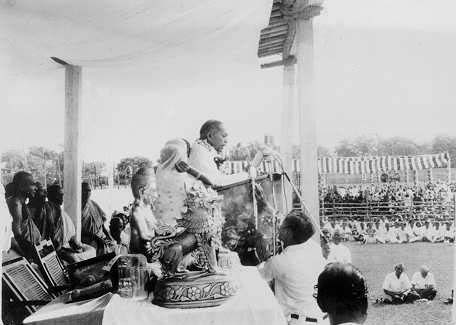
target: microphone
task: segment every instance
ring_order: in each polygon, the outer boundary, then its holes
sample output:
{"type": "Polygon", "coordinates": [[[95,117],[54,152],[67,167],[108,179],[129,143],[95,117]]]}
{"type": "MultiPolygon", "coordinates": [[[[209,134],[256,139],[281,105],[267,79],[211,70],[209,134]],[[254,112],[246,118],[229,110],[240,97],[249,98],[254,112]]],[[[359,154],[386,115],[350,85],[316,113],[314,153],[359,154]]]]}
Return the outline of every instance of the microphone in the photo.
{"type": "Polygon", "coordinates": [[[202,174],[197,170],[187,164],[186,162],[182,161],[178,161],[175,165],[176,170],[179,172],[185,172],[193,176],[197,179],[203,182],[205,185],[213,187],[214,185],[206,176],[202,174]]]}

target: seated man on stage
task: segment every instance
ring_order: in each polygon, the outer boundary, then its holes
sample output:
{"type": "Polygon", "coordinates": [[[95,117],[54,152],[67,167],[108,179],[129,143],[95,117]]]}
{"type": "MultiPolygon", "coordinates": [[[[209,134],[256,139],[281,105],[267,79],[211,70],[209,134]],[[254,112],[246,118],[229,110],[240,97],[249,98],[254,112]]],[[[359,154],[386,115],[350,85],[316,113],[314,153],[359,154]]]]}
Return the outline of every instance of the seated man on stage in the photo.
{"type": "Polygon", "coordinates": [[[56,250],[62,259],[69,263],[79,262],[96,256],[95,248],[89,245],[81,243],[76,238],[76,231],[73,222],[66,212],[62,209],[63,199],[63,191],[59,185],[52,185],[47,188],[48,198],[48,205],[51,212],[50,223],[50,231],[53,235],[51,239],[56,250]]]}
{"type": "Polygon", "coordinates": [[[140,168],[131,179],[131,188],[134,199],[131,211],[131,230],[129,248],[130,253],[135,254],[142,254],[148,257],[150,246],[150,241],[154,238],[157,227],[157,222],[153,212],[152,204],[154,199],[153,176],[153,172],[151,168],[140,168]]]}
{"type": "Polygon", "coordinates": [[[318,243],[310,239],[315,233],[315,228],[310,218],[299,211],[293,211],[285,218],[280,227],[279,232],[279,239],[283,242],[284,250],[279,255],[275,255],[259,266],[259,271],[266,281],[274,281],[275,295],[279,303],[282,307],[285,315],[290,322],[295,321],[298,319],[302,322],[308,321],[318,323],[322,321],[322,314],[317,305],[313,297],[314,287],[320,273],[326,264],[323,258],[321,249],[318,243]]]}
{"type": "Polygon", "coordinates": [[[404,265],[400,263],[394,266],[394,272],[387,274],[383,283],[383,288],[384,292],[390,300],[385,300],[385,302],[394,304],[411,303],[416,300],[419,299],[419,295],[413,291],[412,286],[408,277],[406,273],[404,273],[404,265]]]}
{"type": "Polygon", "coordinates": [[[419,271],[413,274],[412,279],[412,287],[420,296],[423,299],[433,300],[437,293],[436,284],[433,273],[431,273],[429,269],[426,265],[422,265],[419,271]]]}
{"type": "Polygon", "coordinates": [[[35,196],[29,199],[28,207],[31,213],[33,219],[41,234],[42,239],[51,239],[54,234],[52,223],[53,223],[50,209],[49,208],[48,202],[46,202],[46,195],[47,197],[46,189],[38,182],[35,183],[36,189],[35,196]]]}
{"type": "Polygon", "coordinates": [[[21,171],[14,175],[11,188],[10,187],[11,194],[7,200],[7,204],[12,218],[12,229],[15,240],[19,246],[22,255],[29,259],[33,259],[34,246],[39,244],[41,240],[41,234],[33,219],[32,215],[28,206],[26,200],[34,197],[36,190],[36,186],[32,176],[29,172],[21,171]]]}
{"type": "Polygon", "coordinates": [[[90,245],[96,248],[97,256],[107,253],[107,249],[105,241],[110,237],[109,233],[103,224],[106,220],[106,216],[104,212],[97,203],[90,199],[91,195],[91,186],[86,182],[82,182],[82,202],[81,209],[82,207],[81,222],[81,238],[82,242],[90,245]]]}

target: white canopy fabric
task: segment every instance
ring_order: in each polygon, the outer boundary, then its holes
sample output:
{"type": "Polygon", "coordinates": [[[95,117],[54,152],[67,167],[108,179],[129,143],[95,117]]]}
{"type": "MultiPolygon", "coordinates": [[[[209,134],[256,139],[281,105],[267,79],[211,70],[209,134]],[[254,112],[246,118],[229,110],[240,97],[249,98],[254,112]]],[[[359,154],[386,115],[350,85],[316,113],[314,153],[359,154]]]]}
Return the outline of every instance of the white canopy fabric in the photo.
{"type": "Polygon", "coordinates": [[[162,69],[172,65],[199,64],[207,64],[225,58],[235,61],[250,56],[255,56],[260,28],[266,27],[272,4],[272,0],[156,0],[152,1],[140,0],[123,1],[119,0],[76,1],[66,0],[1,0],[0,21],[0,35],[2,50],[6,49],[15,68],[47,69],[53,66],[48,57],[56,56],[72,64],[88,67],[118,67],[124,65],[137,65],[144,69],[162,69]]]}

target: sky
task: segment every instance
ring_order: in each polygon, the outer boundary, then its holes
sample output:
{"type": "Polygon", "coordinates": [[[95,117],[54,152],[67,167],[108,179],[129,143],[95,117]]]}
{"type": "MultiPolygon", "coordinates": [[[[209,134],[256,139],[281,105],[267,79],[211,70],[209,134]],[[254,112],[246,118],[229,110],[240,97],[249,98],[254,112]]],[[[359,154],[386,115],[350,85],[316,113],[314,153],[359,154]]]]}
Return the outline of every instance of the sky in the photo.
{"type": "MultiPolygon", "coordinates": [[[[427,141],[437,134],[455,135],[456,81],[456,20],[451,16],[456,10],[456,2],[447,0],[425,1],[326,0],[321,16],[314,19],[315,41],[315,97],[318,143],[331,148],[344,138],[362,135],[405,136],[420,142],[427,141]]],[[[280,135],[282,102],[282,68],[261,70],[256,55],[256,26],[243,25],[236,29],[235,21],[230,21],[231,25],[211,36],[195,43],[192,55],[173,50],[159,55],[166,58],[165,64],[107,64],[99,65],[92,61],[83,69],[82,154],[84,160],[114,160],[131,155],[144,155],[153,159],[157,158],[161,147],[167,140],[175,137],[196,138],[201,124],[208,119],[215,118],[224,121],[229,131],[231,143],[261,140],[265,134],[272,134],[278,139],[280,135]],[[249,40],[230,39],[230,35],[243,35],[245,29],[249,40]]],[[[41,145],[60,150],[63,144],[64,82],[63,69],[52,65],[16,66],[17,56],[34,50],[31,43],[23,43],[4,34],[0,40],[0,87],[6,91],[0,98],[0,144],[6,149],[21,149],[33,145],[41,145]]],[[[78,46],[84,46],[84,29],[78,29],[78,46]]],[[[298,142],[297,136],[289,141],[298,142]]],[[[127,43],[130,38],[128,33],[125,37],[127,43]]]]}

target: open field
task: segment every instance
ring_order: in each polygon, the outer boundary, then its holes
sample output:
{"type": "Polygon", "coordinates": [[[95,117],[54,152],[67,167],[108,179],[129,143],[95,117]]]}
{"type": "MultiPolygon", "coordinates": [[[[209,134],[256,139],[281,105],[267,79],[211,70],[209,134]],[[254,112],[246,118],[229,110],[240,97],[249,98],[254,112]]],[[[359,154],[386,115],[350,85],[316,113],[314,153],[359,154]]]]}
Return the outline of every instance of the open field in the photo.
{"type": "Polygon", "coordinates": [[[363,272],[367,279],[369,288],[370,304],[368,312],[368,319],[366,324],[370,325],[389,324],[399,325],[412,324],[416,325],[441,324],[451,324],[451,306],[445,305],[442,301],[449,297],[454,286],[454,274],[455,270],[454,257],[454,246],[446,244],[418,243],[410,244],[388,245],[373,244],[361,245],[357,243],[347,243],[352,253],[353,263],[363,272]],[[397,305],[378,305],[372,304],[382,293],[382,284],[386,274],[393,271],[393,265],[399,262],[405,263],[406,271],[410,279],[420,265],[425,264],[430,267],[436,278],[438,293],[434,301],[428,304],[397,305]]]}

